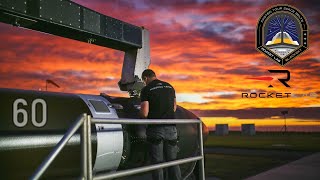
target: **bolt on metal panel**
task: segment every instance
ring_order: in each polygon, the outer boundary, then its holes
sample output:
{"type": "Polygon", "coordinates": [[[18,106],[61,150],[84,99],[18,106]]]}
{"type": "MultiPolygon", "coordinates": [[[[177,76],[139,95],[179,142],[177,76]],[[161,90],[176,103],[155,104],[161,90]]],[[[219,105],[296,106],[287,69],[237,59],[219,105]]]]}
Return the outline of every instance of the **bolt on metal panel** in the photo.
{"type": "Polygon", "coordinates": [[[97,13],[88,9],[83,9],[83,16],[84,14],[83,21],[83,28],[86,30],[97,33],[101,34],[100,33],[100,16],[101,18],[100,14],[97,13]]]}

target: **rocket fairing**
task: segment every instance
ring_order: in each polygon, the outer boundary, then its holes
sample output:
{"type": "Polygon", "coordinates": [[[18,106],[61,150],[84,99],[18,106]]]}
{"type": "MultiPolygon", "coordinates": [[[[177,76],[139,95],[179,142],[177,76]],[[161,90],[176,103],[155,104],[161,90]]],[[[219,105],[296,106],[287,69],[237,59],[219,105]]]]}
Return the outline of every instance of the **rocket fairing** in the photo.
{"type": "MultiPolygon", "coordinates": [[[[134,119],[139,118],[138,114],[140,101],[138,98],[125,98],[113,97],[105,95],[91,95],[59,93],[38,91],[11,89],[0,89],[1,108],[0,109],[0,176],[4,179],[25,179],[30,177],[41,163],[48,155],[59,141],[70,126],[81,114],[86,113],[94,118],[129,118],[134,119]]],[[[148,144],[146,140],[146,125],[102,124],[93,124],[91,127],[92,136],[91,140],[92,146],[92,161],[93,173],[112,171],[116,171],[146,165],[150,163],[148,155],[148,144]]],[[[52,163],[42,177],[44,178],[54,179],[59,178],[76,178],[81,174],[80,161],[81,152],[80,143],[80,130],[78,130],[75,135],[71,138],[67,145],[52,163]]],[[[180,150],[178,153],[178,159],[198,155],[200,150],[198,138],[197,124],[178,124],[179,140],[178,145],[180,150]]],[[[177,119],[197,119],[195,115],[179,106],[175,114],[177,119]]],[[[190,163],[182,165],[182,175],[190,174],[190,171],[193,171],[194,163],[190,163]]],[[[205,126],[203,126],[205,136],[207,132],[205,126]]]]}

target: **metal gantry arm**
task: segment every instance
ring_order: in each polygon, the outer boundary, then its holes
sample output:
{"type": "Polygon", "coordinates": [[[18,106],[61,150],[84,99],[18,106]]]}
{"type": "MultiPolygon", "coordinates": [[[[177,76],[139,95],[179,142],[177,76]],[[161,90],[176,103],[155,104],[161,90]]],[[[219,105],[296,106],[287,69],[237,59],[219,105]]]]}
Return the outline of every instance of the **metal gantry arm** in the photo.
{"type": "Polygon", "coordinates": [[[68,141],[80,127],[82,124],[81,145],[81,169],[82,171],[81,178],[90,180],[95,179],[95,180],[106,179],[118,178],[159,169],[190,162],[198,161],[200,164],[199,169],[200,167],[199,179],[205,180],[204,163],[203,141],[202,128],[202,121],[197,119],[134,119],[99,119],[93,118],[89,115],[83,114],[77,120],[68,130],[67,132],[59,142],[54,149],[42,163],[31,177],[30,179],[35,180],[39,179],[57,156],[66,145],[68,141]],[[92,168],[92,157],[91,134],[91,123],[116,124],[184,124],[195,123],[199,124],[199,131],[200,151],[200,155],[198,156],[181,159],[162,163],[132,169],[124,170],[116,172],[101,174],[93,177],[92,168]]]}
{"type": "Polygon", "coordinates": [[[0,0],[0,22],[10,24],[15,26],[55,35],[79,41],[119,50],[125,52],[122,69],[121,78],[119,82],[119,86],[120,90],[129,92],[130,96],[137,96],[143,85],[141,78],[142,71],[148,68],[150,63],[150,51],[149,34],[148,30],[143,27],[136,26],[120,20],[105,15],[71,1],[67,0],[0,0]]]}

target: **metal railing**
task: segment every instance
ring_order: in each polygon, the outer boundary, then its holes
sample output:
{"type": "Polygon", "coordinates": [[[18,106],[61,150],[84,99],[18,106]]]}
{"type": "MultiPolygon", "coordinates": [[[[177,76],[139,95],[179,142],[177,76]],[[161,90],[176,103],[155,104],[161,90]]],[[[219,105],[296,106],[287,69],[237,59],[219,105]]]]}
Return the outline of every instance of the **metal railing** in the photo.
{"type": "Polygon", "coordinates": [[[199,161],[200,165],[199,179],[205,180],[204,163],[203,143],[202,124],[201,120],[195,119],[131,119],[99,119],[91,118],[91,115],[83,114],[77,119],[67,131],[63,137],[55,147],[54,149],[42,163],[31,177],[32,180],[40,178],[50,165],[57,156],[65,146],[69,140],[82,125],[81,138],[81,179],[98,180],[103,179],[107,179],[118,178],[146,172],[154,170],[182,164],[186,163],[191,162],[199,161]],[[162,163],[136,168],[109,173],[99,174],[93,177],[92,166],[92,157],[91,134],[91,123],[108,124],[186,124],[195,123],[199,124],[199,133],[200,151],[200,155],[198,156],[181,159],[162,163]]]}

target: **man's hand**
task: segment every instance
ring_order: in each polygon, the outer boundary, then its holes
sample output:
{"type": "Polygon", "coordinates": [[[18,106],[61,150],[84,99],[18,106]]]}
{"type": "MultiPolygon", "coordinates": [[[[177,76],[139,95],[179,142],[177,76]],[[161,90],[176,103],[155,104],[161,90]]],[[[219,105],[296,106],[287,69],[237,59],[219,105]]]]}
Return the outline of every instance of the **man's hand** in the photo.
{"type": "Polygon", "coordinates": [[[149,102],[147,101],[142,101],[140,106],[141,106],[140,110],[140,114],[139,112],[141,118],[145,118],[144,119],[148,117],[149,109],[149,102]]]}

